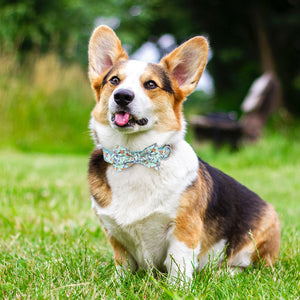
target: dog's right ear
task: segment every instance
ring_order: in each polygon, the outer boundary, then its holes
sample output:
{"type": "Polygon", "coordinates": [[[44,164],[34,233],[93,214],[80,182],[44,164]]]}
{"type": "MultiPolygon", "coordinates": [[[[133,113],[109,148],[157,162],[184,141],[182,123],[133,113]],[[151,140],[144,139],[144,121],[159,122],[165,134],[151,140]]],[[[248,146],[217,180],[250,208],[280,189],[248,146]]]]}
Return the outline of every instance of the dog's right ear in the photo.
{"type": "Polygon", "coordinates": [[[89,46],[88,57],[89,55],[89,78],[92,83],[104,72],[114,65],[118,60],[125,60],[129,58],[126,53],[123,49],[120,41],[113,30],[107,26],[101,25],[95,29],[90,39],[89,46]]]}

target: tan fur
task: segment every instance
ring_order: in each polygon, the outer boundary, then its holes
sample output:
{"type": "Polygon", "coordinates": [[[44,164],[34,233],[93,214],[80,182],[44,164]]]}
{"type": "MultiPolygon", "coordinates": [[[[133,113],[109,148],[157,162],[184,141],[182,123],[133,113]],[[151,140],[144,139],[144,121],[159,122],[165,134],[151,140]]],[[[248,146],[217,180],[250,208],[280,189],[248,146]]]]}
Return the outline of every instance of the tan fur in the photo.
{"type": "Polygon", "coordinates": [[[108,207],[111,202],[112,194],[111,189],[107,181],[107,180],[106,176],[99,176],[99,174],[105,174],[108,164],[103,160],[102,155],[102,149],[98,149],[93,152],[92,155],[100,158],[98,162],[97,166],[96,166],[92,168],[90,166],[88,177],[88,181],[90,189],[90,193],[94,198],[97,203],[100,207],[108,207]]]}
{"type": "Polygon", "coordinates": [[[203,226],[200,234],[201,236],[201,247],[199,255],[199,258],[207,253],[211,248],[214,244],[218,242],[218,227],[216,226],[217,222],[211,222],[209,228],[207,226],[203,226]]]}
{"type": "Polygon", "coordinates": [[[92,116],[100,123],[105,125],[109,125],[109,122],[107,118],[108,112],[108,97],[102,97],[102,101],[100,101],[100,98],[102,94],[103,90],[102,86],[101,85],[103,80],[104,74],[104,73],[96,79],[96,80],[92,82],[92,86],[95,94],[96,102],[97,102],[92,112],[92,116]]]}
{"type": "Polygon", "coordinates": [[[179,206],[177,215],[175,221],[175,225],[174,234],[178,240],[185,243],[188,248],[195,249],[201,241],[201,250],[203,246],[205,250],[211,246],[211,242],[207,242],[211,240],[210,236],[205,236],[209,233],[205,231],[203,227],[203,223],[204,213],[206,209],[208,198],[208,192],[210,189],[211,184],[210,177],[206,173],[205,167],[204,169],[199,169],[198,176],[196,180],[182,195],[179,201],[179,206]]]}
{"type": "MultiPolygon", "coordinates": [[[[155,112],[159,119],[158,125],[156,126],[156,130],[161,131],[165,131],[180,130],[181,126],[182,114],[182,103],[184,99],[182,94],[178,89],[177,94],[174,89],[174,95],[166,92],[162,92],[163,87],[162,76],[161,72],[164,71],[168,74],[168,70],[164,68],[158,68],[158,66],[150,64],[141,79],[141,84],[149,80],[154,80],[158,85],[160,89],[150,90],[145,90],[145,92],[153,102],[155,106],[155,112]]],[[[172,88],[176,87],[176,83],[172,82],[172,88]]]]}
{"type": "MultiPolygon", "coordinates": [[[[93,111],[92,112],[92,116],[93,116],[95,120],[104,125],[109,125],[108,114],[108,101],[110,96],[113,92],[116,87],[109,82],[108,82],[103,88],[102,83],[104,79],[105,73],[102,73],[97,79],[93,85],[94,93],[95,91],[96,101],[96,105],[93,111]]],[[[122,60],[121,62],[117,62],[112,68],[110,76],[117,76],[122,81],[125,77],[124,71],[122,67],[123,67],[124,63],[122,60]]]]}
{"type": "Polygon", "coordinates": [[[202,223],[199,212],[199,208],[202,203],[198,196],[197,189],[200,185],[200,181],[198,177],[196,183],[193,187],[184,192],[180,199],[180,203],[177,215],[175,220],[175,224],[174,235],[179,241],[184,242],[187,247],[194,249],[199,245],[200,240],[200,236],[202,225],[202,223]]]}
{"type": "Polygon", "coordinates": [[[169,73],[173,81],[180,90],[185,97],[191,93],[195,88],[204,70],[207,61],[208,51],[208,44],[205,38],[201,37],[195,37],[184,43],[176,49],[170,54],[163,58],[160,63],[169,73]]]}
{"type": "Polygon", "coordinates": [[[114,257],[115,264],[120,266],[125,264],[126,266],[127,262],[127,252],[126,248],[113,237],[106,234],[113,249],[114,257]]]}
{"type": "Polygon", "coordinates": [[[267,208],[256,229],[253,233],[253,235],[258,253],[255,251],[252,257],[252,261],[257,261],[258,259],[265,260],[266,265],[272,266],[275,260],[278,256],[280,247],[281,232],[279,220],[274,208],[269,202],[267,208]]]}
{"type": "Polygon", "coordinates": [[[182,125],[180,117],[178,115],[174,114],[174,110],[171,102],[169,101],[164,101],[164,99],[158,95],[157,100],[158,100],[155,104],[155,112],[159,120],[157,126],[154,128],[160,131],[171,131],[175,130],[179,131],[180,130],[182,125]]]}
{"type": "Polygon", "coordinates": [[[108,101],[101,101],[95,106],[92,112],[92,115],[96,121],[97,121],[101,124],[105,125],[109,125],[109,121],[107,115],[108,117],[108,101]]]}
{"type": "Polygon", "coordinates": [[[100,183],[98,178],[94,178],[91,176],[88,178],[91,189],[91,193],[92,192],[97,203],[102,207],[108,207],[111,202],[111,191],[109,187],[106,182],[101,182],[100,183]]]}

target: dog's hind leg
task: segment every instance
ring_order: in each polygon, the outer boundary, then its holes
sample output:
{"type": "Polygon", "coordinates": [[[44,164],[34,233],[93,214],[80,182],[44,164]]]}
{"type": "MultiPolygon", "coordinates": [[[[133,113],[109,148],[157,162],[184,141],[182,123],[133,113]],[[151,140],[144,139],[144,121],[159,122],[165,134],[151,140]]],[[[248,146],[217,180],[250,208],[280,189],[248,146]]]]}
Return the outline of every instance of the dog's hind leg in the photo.
{"type": "Polygon", "coordinates": [[[281,230],[279,220],[276,212],[273,206],[268,203],[264,215],[260,222],[260,226],[257,229],[253,234],[254,239],[256,246],[256,250],[251,258],[253,262],[260,260],[265,261],[266,265],[273,266],[275,260],[278,256],[280,245],[281,234],[281,230]]]}
{"type": "Polygon", "coordinates": [[[239,250],[233,255],[229,257],[227,263],[229,267],[234,267],[245,268],[253,263],[261,260],[268,266],[273,266],[275,260],[278,256],[280,244],[280,238],[281,232],[279,220],[277,215],[272,205],[267,203],[267,205],[262,214],[257,224],[256,228],[248,233],[249,237],[248,242],[239,250]]]}

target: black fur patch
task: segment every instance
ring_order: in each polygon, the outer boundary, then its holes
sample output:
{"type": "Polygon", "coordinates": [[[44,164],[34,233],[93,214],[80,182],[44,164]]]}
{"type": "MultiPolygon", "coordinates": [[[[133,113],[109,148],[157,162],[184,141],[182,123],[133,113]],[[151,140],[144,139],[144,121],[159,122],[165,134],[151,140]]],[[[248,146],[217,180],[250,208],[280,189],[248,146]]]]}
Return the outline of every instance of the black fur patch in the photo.
{"type": "Polygon", "coordinates": [[[96,149],[92,152],[90,156],[89,167],[88,172],[93,174],[96,176],[100,176],[105,173],[106,169],[107,169],[108,163],[105,162],[103,156],[103,151],[100,147],[100,149],[96,149]]]}
{"type": "Polygon", "coordinates": [[[227,175],[203,161],[199,158],[199,163],[201,168],[205,167],[212,179],[212,187],[210,193],[210,197],[205,215],[204,225],[208,231],[212,231],[211,227],[218,227],[213,230],[216,235],[217,233],[216,240],[224,239],[228,241],[228,246],[226,250],[227,257],[231,254],[246,242],[250,240],[249,230],[253,231],[256,227],[266,205],[266,203],[257,195],[231,177],[227,175]]]}
{"type": "Polygon", "coordinates": [[[108,79],[108,78],[112,72],[113,68],[112,67],[104,77],[102,82],[102,86],[103,88],[106,83],[107,83],[108,79]]]}

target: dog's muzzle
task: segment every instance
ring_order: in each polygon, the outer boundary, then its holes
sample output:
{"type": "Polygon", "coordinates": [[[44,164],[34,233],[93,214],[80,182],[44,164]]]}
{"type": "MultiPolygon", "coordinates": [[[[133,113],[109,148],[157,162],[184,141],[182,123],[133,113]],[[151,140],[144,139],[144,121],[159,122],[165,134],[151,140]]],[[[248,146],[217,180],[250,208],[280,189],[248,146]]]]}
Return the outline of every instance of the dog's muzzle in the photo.
{"type": "Polygon", "coordinates": [[[118,108],[117,112],[112,115],[111,120],[113,122],[119,127],[134,127],[135,124],[142,126],[144,126],[148,123],[148,119],[146,118],[137,119],[134,115],[131,114],[130,109],[128,106],[134,99],[135,95],[131,90],[125,89],[118,89],[114,94],[114,100],[117,105],[118,105],[118,108]]]}

